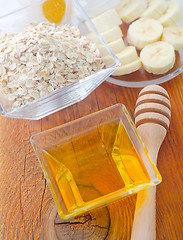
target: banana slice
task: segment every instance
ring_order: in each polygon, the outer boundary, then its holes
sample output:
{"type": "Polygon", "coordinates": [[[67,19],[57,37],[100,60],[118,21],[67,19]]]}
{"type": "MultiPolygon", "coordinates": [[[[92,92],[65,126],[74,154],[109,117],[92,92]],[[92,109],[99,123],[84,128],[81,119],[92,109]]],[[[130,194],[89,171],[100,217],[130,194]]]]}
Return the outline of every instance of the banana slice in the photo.
{"type": "Polygon", "coordinates": [[[100,55],[102,58],[106,57],[110,57],[111,56],[107,49],[104,45],[100,44],[101,45],[97,45],[97,46],[98,51],[99,49],[100,55]]]}
{"type": "Polygon", "coordinates": [[[136,71],[140,69],[142,65],[141,62],[140,58],[138,57],[136,60],[128,64],[123,65],[116,70],[112,75],[114,76],[118,76],[122,75],[129,74],[136,71]]]}
{"type": "Polygon", "coordinates": [[[101,34],[104,40],[108,43],[112,42],[120,38],[122,38],[123,35],[121,30],[119,26],[115,26],[115,27],[108,30],[102,33],[101,34]]]}
{"type": "Polygon", "coordinates": [[[166,42],[160,41],[150,44],[143,48],[140,54],[140,57],[144,68],[147,72],[155,74],[163,74],[167,72],[174,66],[175,62],[175,53],[174,49],[172,45],[166,42]]]}
{"type": "Polygon", "coordinates": [[[141,16],[141,15],[147,7],[147,0],[124,0],[120,6],[119,5],[119,10],[117,10],[118,13],[120,17],[124,22],[129,23],[135,20],[141,16]]]}
{"type": "Polygon", "coordinates": [[[120,61],[122,65],[123,65],[133,62],[131,61],[135,61],[138,57],[137,52],[135,47],[131,46],[126,46],[124,50],[116,55],[120,61]]]}
{"type": "Polygon", "coordinates": [[[112,51],[116,54],[120,53],[121,51],[125,49],[125,45],[123,40],[124,39],[121,38],[117,39],[117,40],[110,43],[108,45],[112,51]]]}
{"type": "Polygon", "coordinates": [[[167,1],[165,0],[148,0],[148,6],[146,10],[145,10],[141,16],[144,17],[146,17],[156,19],[160,18],[162,14],[166,11],[167,7],[167,1]]]}
{"type": "Polygon", "coordinates": [[[97,45],[101,44],[101,40],[99,38],[96,33],[88,33],[86,36],[89,40],[93,42],[97,45]]]}
{"type": "Polygon", "coordinates": [[[170,1],[169,3],[168,1],[168,6],[166,11],[165,12],[158,20],[161,24],[165,27],[172,25],[176,25],[182,18],[183,14],[182,15],[183,10],[180,5],[176,2],[174,1],[170,1]]]}
{"type": "Polygon", "coordinates": [[[107,31],[107,30],[120,25],[121,23],[122,25],[122,22],[118,14],[114,8],[113,8],[109,10],[96,17],[92,19],[92,21],[97,29],[100,33],[107,31]]]}
{"type": "Polygon", "coordinates": [[[173,45],[174,49],[177,50],[183,50],[183,26],[171,26],[169,27],[165,27],[163,31],[163,35],[162,40],[163,40],[173,45]]]}
{"type": "Polygon", "coordinates": [[[149,44],[159,40],[163,32],[163,27],[157,20],[146,18],[139,18],[141,19],[137,20],[130,25],[127,34],[127,39],[129,44],[135,46],[136,48],[140,50],[149,44]]]}
{"type": "MultiPolygon", "coordinates": [[[[124,50],[125,49],[125,45],[123,39],[121,38],[113,42],[108,44],[108,45],[115,54],[117,54],[124,50]]],[[[97,47],[100,53],[101,57],[109,57],[110,55],[110,54],[106,48],[105,49],[104,45],[100,44],[101,45],[97,45],[97,47]]]]}
{"type": "Polygon", "coordinates": [[[106,67],[110,67],[114,65],[116,63],[114,58],[111,56],[106,56],[102,58],[103,62],[104,63],[106,67]]]}

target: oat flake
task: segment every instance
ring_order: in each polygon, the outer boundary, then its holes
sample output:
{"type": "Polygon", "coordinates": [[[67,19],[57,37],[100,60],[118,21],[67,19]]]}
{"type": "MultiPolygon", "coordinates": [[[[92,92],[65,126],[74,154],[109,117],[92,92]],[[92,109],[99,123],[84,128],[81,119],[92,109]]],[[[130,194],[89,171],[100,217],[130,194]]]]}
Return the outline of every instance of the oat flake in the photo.
{"type": "Polygon", "coordinates": [[[54,24],[47,22],[43,22],[39,24],[32,23],[30,27],[26,28],[23,32],[6,35],[0,39],[0,61],[1,65],[0,70],[0,88],[1,90],[13,104],[13,108],[18,108],[41,97],[90,75],[104,68],[104,65],[98,49],[96,49],[95,44],[91,42],[84,36],[81,37],[79,29],[75,27],[67,25],[57,26],[54,24]]]}

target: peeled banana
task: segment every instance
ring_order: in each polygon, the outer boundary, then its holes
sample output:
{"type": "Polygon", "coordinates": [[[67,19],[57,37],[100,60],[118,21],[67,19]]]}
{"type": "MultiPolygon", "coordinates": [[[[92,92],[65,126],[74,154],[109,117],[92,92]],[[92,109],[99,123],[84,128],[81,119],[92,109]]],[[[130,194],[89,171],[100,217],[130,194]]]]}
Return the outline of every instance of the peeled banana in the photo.
{"type": "Polygon", "coordinates": [[[114,41],[120,38],[121,38],[121,40],[123,35],[121,30],[119,26],[116,26],[112,28],[107,30],[108,31],[106,31],[102,33],[101,34],[101,35],[106,42],[109,43],[114,41]]]}
{"type": "Polygon", "coordinates": [[[144,17],[146,17],[156,19],[160,18],[162,14],[166,11],[167,7],[167,1],[165,0],[148,0],[148,5],[147,9],[143,12],[141,16],[144,17]]]}
{"type": "MultiPolygon", "coordinates": [[[[92,21],[98,30],[111,49],[116,54],[122,65],[113,74],[113,76],[117,76],[131,73],[138,70],[142,67],[148,72],[154,74],[165,74],[171,69],[172,69],[175,63],[175,50],[183,50],[183,26],[175,26],[183,17],[183,10],[179,4],[174,0],[169,1],[165,0],[123,0],[119,7],[115,9],[113,8],[96,17],[92,21]],[[127,41],[130,46],[125,46],[123,39],[123,34],[120,26],[124,22],[129,24],[127,35],[127,41]],[[137,49],[139,53],[140,57],[138,56],[137,49]]],[[[114,61],[107,50],[102,46],[100,40],[99,41],[90,36],[97,44],[104,61],[107,65],[111,65],[112,61],[114,61]]]]}
{"type": "Polygon", "coordinates": [[[110,29],[120,25],[121,23],[122,25],[122,22],[118,14],[114,8],[111,9],[96,17],[92,19],[92,21],[99,32],[102,33],[109,30],[110,29]]]}
{"type": "Polygon", "coordinates": [[[100,55],[102,58],[106,57],[110,57],[111,56],[107,49],[104,45],[100,44],[101,45],[97,45],[97,46],[98,51],[99,49],[100,55]]]}
{"type": "Polygon", "coordinates": [[[118,10],[116,11],[118,12],[120,17],[124,22],[129,23],[135,20],[141,16],[141,15],[147,7],[147,0],[124,0],[121,5],[120,5],[118,10]]]}
{"type": "Polygon", "coordinates": [[[165,27],[163,31],[163,35],[162,40],[163,40],[169,43],[173,46],[175,50],[183,50],[183,26],[168,26],[170,27],[165,27]]]}
{"type": "Polygon", "coordinates": [[[112,75],[114,76],[118,76],[122,75],[129,74],[136,71],[140,69],[142,65],[141,62],[140,58],[138,57],[136,60],[130,63],[120,66],[112,75]]]}
{"type": "Polygon", "coordinates": [[[104,63],[106,67],[110,67],[115,64],[115,59],[111,56],[106,56],[102,58],[104,63]]]}
{"type": "Polygon", "coordinates": [[[129,44],[134,46],[139,50],[140,50],[149,44],[159,40],[160,39],[163,32],[163,26],[156,20],[148,18],[140,18],[140,19],[133,22],[129,27],[127,34],[127,39],[129,44]]]}
{"type": "Polygon", "coordinates": [[[138,57],[137,52],[135,47],[131,46],[126,46],[124,50],[116,55],[120,61],[122,65],[128,64],[129,63],[137,59],[138,57]]]}
{"type": "Polygon", "coordinates": [[[116,40],[108,44],[108,45],[112,51],[116,54],[120,53],[123,49],[124,51],[125,46],[124,42],[122,38],[120,38],[116,40]]]}
{"type": "Polygon", "coordinates": [[[169,3],[168,1],[168,6],[166,11],[165,12],[158,20],[164,27],[172,25],[176,25],[182,18],[183,16],[182,11],[183,13],[183,10],[180,5],[176,2],[174,1],[170,1],[169,3]]]}
{"type": "Polygon", "coordinates": [[[90,33],[86,35],[88,39],[98,45],[101,44],[101,40],[99,38],[96,33],[91,33],[93,32],[90,33]]]}
{"type": "Polygon", "coordinates": [[[140,58],[139,58],[135,47],[131,46],[126,46],[121,52],[116,55],[120,61],[121,63],[121,67],[118,68],[113,74],[113,76],[117,76],[131,73],[140,69],[142,64],[140,58]]]}
{"type": "Polygon", "coordinates": [[[174,66],[175,62],[175,53],[174,49],[172,45],[166,42],[162,41],[160,41],[150,44],[143,48],[140,54],[140,57],[144,68],[147,72],[155,74],[162,74],[166,73],[174,66]]]}

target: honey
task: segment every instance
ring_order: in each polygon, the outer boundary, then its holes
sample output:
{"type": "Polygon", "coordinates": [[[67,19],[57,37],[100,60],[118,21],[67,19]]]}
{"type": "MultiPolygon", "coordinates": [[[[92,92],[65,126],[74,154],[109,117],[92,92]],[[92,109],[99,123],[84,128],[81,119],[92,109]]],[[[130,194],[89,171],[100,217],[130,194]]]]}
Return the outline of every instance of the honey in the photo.
{"type": "Polygon", "coordinates": [[[46,0],[42,5],[42,7],[43,13],[46,19],[51,22],[56,23],[60,23],[62,20],[65,14],[66,5],[64,0],[46,0]]]}
{"type": "Polygon", "coordinates": [[[47,147],[42,154],[50,171],[46,173],[49,182],[57,204],[60,216],[63,218],[67,218],[72,217],[96,206],[107,204],[113,199],[118,199],[121,194],[134,188],[142,184],[150,183],[150,178],[144,166],[131,141],[121,120],[117,119],[112,121],[102,124],[83,132],[76,136],[74,136],[63,141],[58,141],[52,146],[47,147]],[[60,192],[59,196],[55,194],[55,188],[60,192]],[[54,180],[50,182],[50,176],[51,174],[54,180]]]}

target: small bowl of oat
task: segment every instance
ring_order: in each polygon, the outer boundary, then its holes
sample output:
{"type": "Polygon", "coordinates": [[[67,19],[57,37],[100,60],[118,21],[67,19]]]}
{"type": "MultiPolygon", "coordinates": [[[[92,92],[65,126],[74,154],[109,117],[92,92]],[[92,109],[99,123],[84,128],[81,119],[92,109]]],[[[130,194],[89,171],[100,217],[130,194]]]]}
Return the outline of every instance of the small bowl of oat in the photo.
{"type": "Polygon", "coordinates": [[[33,4],[25,6],[17,10],[0,17],[0,27],[1,31],[0,44],[0,101],[1,113],[3,116],[17,118],[38,120],[84,99],[120,66],[120,62],[106,44],[76,0],[48,0],[46,1],[35,1],[33,4]],[[107,52],[107,57],[103,58],[101,52],[107,52]]]}

